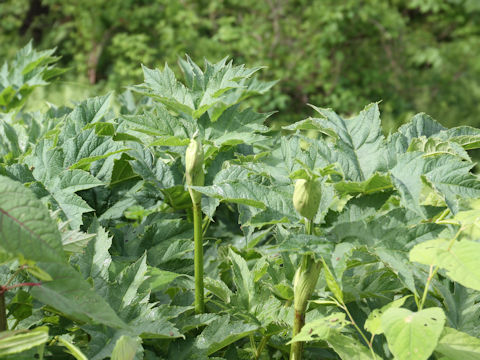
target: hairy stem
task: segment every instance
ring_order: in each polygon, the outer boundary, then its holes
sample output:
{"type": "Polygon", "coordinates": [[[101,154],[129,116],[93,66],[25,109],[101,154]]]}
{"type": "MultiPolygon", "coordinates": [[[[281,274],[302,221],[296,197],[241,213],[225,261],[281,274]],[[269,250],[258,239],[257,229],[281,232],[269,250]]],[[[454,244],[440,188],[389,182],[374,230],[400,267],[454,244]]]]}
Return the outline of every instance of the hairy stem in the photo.
{"type": "MultiPolygon", "coordinates": [[[[297,335],[301,330],[303,327],[305,323],[305,313],[300,311],[295,310],[293,329],[293,337],[297,335]]],[[[304,342],[294,342],[291,346],[290,356],[290,360],[300,360],[302,359],[303,347],[304,342]]]]}
{"type": "MultiPolygon", "coordinates": [[[[294,316],[293,331],[292,338],[299,334],[305,323],[305,314],[308,302],[315,288],[321,269],[321,262],[315,260],[313,256],[309,254],[305,254],[302,258],[300,266],[295,275],[294,284],[294,316]]],[[[290,355],[290,360],[301,360],[303,351],[303,342],[295,342],[291,344],[290,355]]],[[[308,220],[305,226],[305,231],[307,235],[313,234],[313,220],[308,220]]]]}
{"type": "Polygon", "coordinates": [[[205,309],[204,302],[204,279],[203,250],[203,239],[202,222],[202,218],[201,203],[194,203],[193,206],[194,235],[194,265],[195,287],[195,312],[198,314],[204,313],[205,309]]]}

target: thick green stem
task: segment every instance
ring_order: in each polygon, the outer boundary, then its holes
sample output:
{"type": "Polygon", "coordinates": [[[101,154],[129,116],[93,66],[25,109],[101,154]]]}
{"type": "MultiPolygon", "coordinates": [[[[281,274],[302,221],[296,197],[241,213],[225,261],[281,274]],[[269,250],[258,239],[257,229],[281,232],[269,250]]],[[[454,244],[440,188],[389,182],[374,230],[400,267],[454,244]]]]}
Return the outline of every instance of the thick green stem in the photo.
{"type": "MultiPolygon", "coordinates": [[[[303,312],[295,310],[293,329],[293,337],[297,335],[301,330],[303,327],[305,323],[305,314],[303,310],[303,312]]],[[[300,360],[302,359],[303,347],[304,342],[294,342],[291,346],[290,356],[290,360],[300,360]]]]}
{"type": "Polygon", "coordinates": [[[201,203],[194,203],[193,206],[194,235],[194,265],[195,287],[195,312],[198,314],[204,313],[205,309],[204,302],[204,282],[203,245],[202,218],[201,203]]]}
{"type": "Polygon", "coordinates": [[[306,234],[309,235],[313,235],[313,232],[314,224],[313,220],[310,220],[306,219],[305,230],[306,234]]]}
{"type": "MultiPolygon", "coordinates": [[[[300,266],[295,276],[294,283],[294,315],[293,332],[292,337],[295,337],[302,329],[305,323],[305,314],[309,300],[315,288],[320,272],[322,266],[320,261],[316,261],[312,255],[303,255],[300,266]]],[[[303,342],[295,342],[291,344],[290,356],[290,360],[301,360],[303,351],[303,342]]],[[[306,234],[310,235],[313,234],[313,221],[308,219],[305,228],[306,234]]]]}
{"type": "Polygon", "coordinates": [[[6,331],[8,327],[7,326],[6,310],[5,299],[5,293],[3,290],[3,286],[2,289],[0,292],[0,331],[6,331]]]}

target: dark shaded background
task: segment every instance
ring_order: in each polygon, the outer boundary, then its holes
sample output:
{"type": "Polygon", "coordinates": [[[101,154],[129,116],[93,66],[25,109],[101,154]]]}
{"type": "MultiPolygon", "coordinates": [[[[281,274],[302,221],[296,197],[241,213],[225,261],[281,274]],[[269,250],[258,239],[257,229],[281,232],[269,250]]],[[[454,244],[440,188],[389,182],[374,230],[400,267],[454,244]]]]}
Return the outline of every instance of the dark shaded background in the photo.
{"type": "Polygon", "coordinates": [[[121,91],[124,86],[142,82],[141,62],[150,67],[161,67],[166,62],[173,63],[187,52],[198,63],[205,57],[214,62],[228,55],[237,63],[269,66],[261,75],[265,80],[281,79],[272,92],[259,101],[263,111],[278,110],[272,121],[279,124],[300,120],[313,113],[306,103],[330,108],[347,115],[358,111],[370,102],[382,100],[381,109],[386,131],[399,125],[418,112],[427,112],[445,125],[468,124],[479,127],[480,71],[480,0],[314,0],[179,0],[2,0],[0,4],[0,59],[9,58],[31,38],[38,49],[57,47],[63,65],[71,69],[63,78],[38,96],[57,103],[112,89],[121,91]]]}

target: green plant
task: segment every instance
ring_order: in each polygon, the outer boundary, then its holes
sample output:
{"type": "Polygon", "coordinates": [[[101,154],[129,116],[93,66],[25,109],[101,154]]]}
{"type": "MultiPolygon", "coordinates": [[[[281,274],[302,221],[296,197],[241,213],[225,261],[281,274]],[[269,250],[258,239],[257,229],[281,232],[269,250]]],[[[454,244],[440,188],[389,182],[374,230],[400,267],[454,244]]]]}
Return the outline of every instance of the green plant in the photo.
{"type": "Polygon", "coordinates": [[[285,135],[274,135],[264,123],[269,115],[255,112],[245,99],[268,92],[273,83],[262,83],[253,76],[259,68],[248,69],[223,60],[200,67],[188,58],[179,61],[184,81],[177,79],[168,66],[154,70],[143,67],[145,81],[118,96],[111,94],[87,99],[70,108],[52,106],[45,112],[29,113],[21,100],[1,116],[0,159],[0,290],[0,322],[9,330],[0,332],[0,355],[7,359],[173,359],[308,359],[329,358],[352,359],[438,359],[477,358],[480,353],[480,285],[478,280],[480,183],[468,151],[480,147],[480,130],[470,127],[445,128],[429,116],[421,113],[387,137],[382,134],[379,107],[375,102],[352,118],[345,118],[328,109],[313,107],[318,115],[284,127],[285,135]]]}
{"type": "Polygon", "coordinates": [[[204,271],[203,256],[203,238],[201,200],[201,194],[191,188],[191,186],[203,186],[205,177],[203,168],[204,162],[204,154],[201,142],[195,138],[195,133],[187,148],[185,156],[186,170],[185,169],[186,182],[189,187],[189,191],[192,202],[194,227],[194,248],[195,288],[195,311],[198,313],[204,313],[204,286],[203,275],[204,271]]]}
{"type": "MultiPolygon", "coordinates": [[[[305,313],[310,297],[315,289],[322,266],[321,262],[315,258],[314,254],[306,254],[302,256],[300,266],[297,270],[293,281],[294,297],[294,320],[292,337],[298,335],[305,323],[305,313]]],[[[314,219],[317,213],[321,198],[321,183],[313,179],[297,179],[295,185],[293,196],[293,203],[295,208],[299,214],[305,217],[305,231],[306,235],[313,235],[314,227],[314,219]]],[[[291,346],[290,359],[300,360],[302,358],[303,346],[303,342],[294,342],[291,346]]]]}

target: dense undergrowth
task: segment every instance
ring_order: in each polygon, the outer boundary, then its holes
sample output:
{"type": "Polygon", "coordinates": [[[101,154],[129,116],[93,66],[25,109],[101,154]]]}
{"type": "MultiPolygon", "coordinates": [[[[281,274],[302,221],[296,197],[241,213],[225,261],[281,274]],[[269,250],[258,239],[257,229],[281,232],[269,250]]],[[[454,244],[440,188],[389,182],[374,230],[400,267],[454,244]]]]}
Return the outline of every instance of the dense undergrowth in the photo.
{"type": "Polygon", "coordinates": [[[200,68],[188,58],[178,61],[185,78],[180,82],[166,65],[162,70],[143,67],[145,82],[118,95],[110,94],[88,99],[69,108],[50,104],[47,112],[26,112],[22,106],[32,90],[59,74],[52,51],[38,52],[28,46],[0,70],[0,284],[0,357],[8,359],[300,359],[480,359],[480,231],[478,227],[480,184],[467,150],[480,148],[480,130],[469,127],[447,129],[426,114],[419,114],[393,134],[383,136],[378,103],[370,104],[355,117],[344,119],[331,110],[314,107],[318,115],[285,127],[286,136],[272,136],[264,123],[268,116],[243,105],[246,98],[267,93],[274,84],[256,80],[257,68],[251,69],[224,61],[200,68]],[[196,149],[185,159],[185,151],[194,140],[196,149]],[[300,191],[292,202],[296,182],[300,191]]]}

